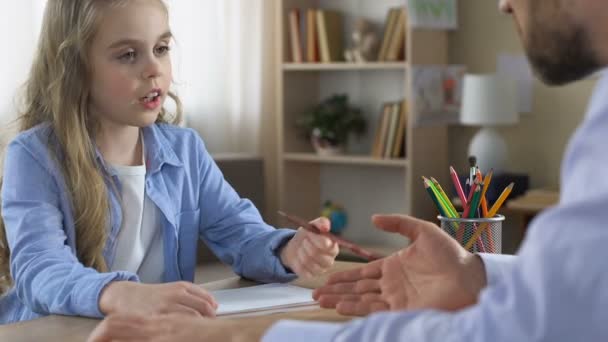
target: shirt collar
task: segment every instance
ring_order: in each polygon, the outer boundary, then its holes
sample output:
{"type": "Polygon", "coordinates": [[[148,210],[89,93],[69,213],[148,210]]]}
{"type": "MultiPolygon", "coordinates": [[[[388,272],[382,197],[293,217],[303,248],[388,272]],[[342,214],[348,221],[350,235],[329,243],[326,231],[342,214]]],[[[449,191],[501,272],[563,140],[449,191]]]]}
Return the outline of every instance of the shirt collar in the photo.
{"type": "MultiPolygon", "coordinates": [[[[178,167],[182,167],[183,163],[180,161],[175,152],[170,146],[169,142],[161,133],[157,123],[142,129],[146,155],[145,160],[147,173],[154,173],[160,170],[163,165],[167,164],[178,167]]],[[[94,144],[96,159],[99,164],[106,173],[111,176],[116,176],[116,170],[107,164],[96,145],[94,144]]]]}

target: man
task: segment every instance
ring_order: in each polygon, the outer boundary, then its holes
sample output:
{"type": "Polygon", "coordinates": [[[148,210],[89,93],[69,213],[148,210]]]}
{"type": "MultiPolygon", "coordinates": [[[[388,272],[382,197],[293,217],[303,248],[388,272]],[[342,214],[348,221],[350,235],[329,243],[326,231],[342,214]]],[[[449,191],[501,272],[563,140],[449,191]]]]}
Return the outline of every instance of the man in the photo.
{"type": "MultiPolygon", "coordinates": [[[[188,340],[212,340],[215,336],[227,341],[254,334],[268,341],[423,341],[607,341],[608,335],[608,267],[603,264],[608,258],[608,177],[608,154],[605,150],[608,124],[608,75],[599,82],[584,122],[570,142],[562,168],[561,201],[557,206],[541,214],[533,223],[517,257],[468,254],[433,224],[402,216],[374,216],[374,223],[382,229],[403,234],[413,240],[411,245],[393,256],[367,265],[357,270],[340,273],[331,277],[327,285],[315,292],[315,296],[325,307],[337,307],[338,312],[361,315],[387,309],[403,311],[378,313],[362,319],[340,324],[285,321],[271,326],[271,320],[261,321],[271,328],[265,332],[248,324],[235,329],[237,323],[173,317],[155,318],[132,318],[108,317],[91,336],[92,341],[103,341],[113,337],[188,340]]],[[[500,0],[501,10],[512,15],[532,65],[542,80],[549,84],[561,85],[583,78],[608,65],[608,0],[500,0]]]]}

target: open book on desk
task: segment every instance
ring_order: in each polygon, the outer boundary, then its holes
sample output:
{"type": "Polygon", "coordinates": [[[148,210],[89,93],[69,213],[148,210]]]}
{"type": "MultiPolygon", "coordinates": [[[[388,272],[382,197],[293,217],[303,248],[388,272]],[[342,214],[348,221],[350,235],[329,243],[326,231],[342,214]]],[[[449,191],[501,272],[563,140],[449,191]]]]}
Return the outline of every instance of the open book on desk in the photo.
{"type": "Polygon", "coordinates": [[[210,294],[214,297],[218,304],[218,308],[216,313],[217,317],[237,317],[259,315],[263,315],[291,311],[298,311],[319,308],[318,303],[312,299],[312,290],[288,284],[271,283],[273,284],[267,284],[233,289],[210,291],[210,294]]]}

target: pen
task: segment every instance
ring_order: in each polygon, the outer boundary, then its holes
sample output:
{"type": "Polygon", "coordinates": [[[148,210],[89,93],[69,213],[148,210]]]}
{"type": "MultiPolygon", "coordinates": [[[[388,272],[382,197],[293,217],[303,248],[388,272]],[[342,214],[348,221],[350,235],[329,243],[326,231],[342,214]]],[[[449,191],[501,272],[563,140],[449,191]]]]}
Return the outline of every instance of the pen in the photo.
{"type": "Polygon", "coordinates": [[[370,261],[371,261],[383,258],[384,256],[378,254],[367,250],[351,242],[344,239],[338,237],[328,232],[323,232],[313,225],[302,219],[296,216],[287,214],[281,211],[278,211],[279,215],[281,215],[294,224],[298,225],[307,230],[311,232],[325,236],[336,243],[340,246],[349,249],[354,253],[370,261]]]}

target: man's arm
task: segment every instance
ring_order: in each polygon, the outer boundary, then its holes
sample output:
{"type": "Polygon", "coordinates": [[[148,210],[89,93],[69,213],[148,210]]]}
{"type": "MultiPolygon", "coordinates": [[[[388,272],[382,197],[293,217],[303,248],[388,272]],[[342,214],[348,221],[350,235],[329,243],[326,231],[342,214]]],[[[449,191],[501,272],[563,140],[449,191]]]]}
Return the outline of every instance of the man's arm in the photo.
{"type": "Polygon", "coordinates": [[[269,342],[282,340],[290,333],[290,342],[298,342],[297,338],[313,332],[318,337],[317,341],[465,341],[472,342],[495,341],[601,341],[608,335],[608,325],[604,323],[608,310],[608,297],[603,290],[608,286],[608,279],[603,262],[608,256],[605,244],[608,239],[608,232],[605,228],[608,214],[602,207],[608,197],[596,194],[548,211],[538,217],[531,229],[518,257],[514,259],[482,256],[486,264],[489,284],[481,293],[478,304],[455,312],[429,310],[378,314],[343,325],[327,325],[319,326],[307,323],[282,322],[272,327],[263,340],[269,342]]]}

